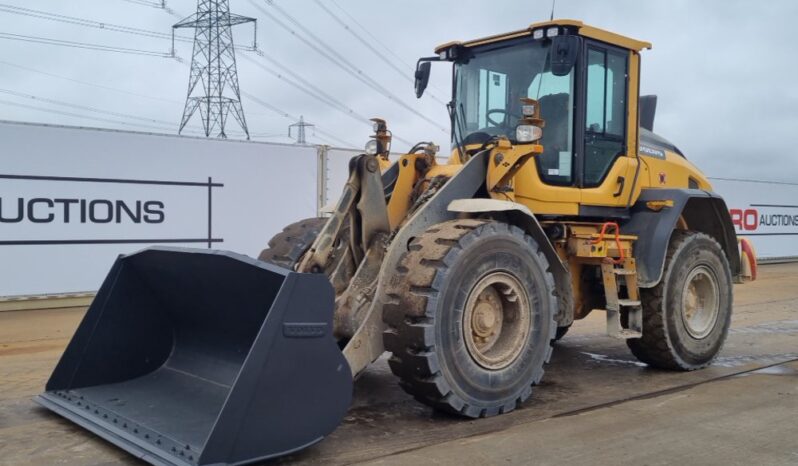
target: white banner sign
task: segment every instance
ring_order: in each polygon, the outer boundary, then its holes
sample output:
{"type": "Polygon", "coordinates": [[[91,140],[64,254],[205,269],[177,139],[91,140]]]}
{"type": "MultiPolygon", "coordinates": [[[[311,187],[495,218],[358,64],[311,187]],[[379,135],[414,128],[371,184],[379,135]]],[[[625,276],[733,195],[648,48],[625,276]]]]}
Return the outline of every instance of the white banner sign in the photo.
{"type": "Polygon", "coordinates": [[[316,147],[215,140],[137,133],[0,122],[0,296],[81,292],[97,290],[116,256],[157,244],[230,250],[256,257],[272,236],[288,224],[317,214],[317,151],[316,147]]]}
{"type": "Polygon", "coordinates": [[[158,244],[170,243],[206,245],[222,241],[213,237],[213,194],[225,186],[221,183],[215,182],[210,178],[206,181],[194,181],[93,178],[7,174],[0,173],[0,225],[3,237],[0,242],[4,246],[68,245],[85,244],[158,244]]]}
{"type": "Polygon", "coordinates": [[[753,242],[758,258],[765,259],[798,258],[798,205],[798,184],[744,180],[722,179],[710,179],[716,192],[724,197],[738,236],[746,237],[753,242]]]}

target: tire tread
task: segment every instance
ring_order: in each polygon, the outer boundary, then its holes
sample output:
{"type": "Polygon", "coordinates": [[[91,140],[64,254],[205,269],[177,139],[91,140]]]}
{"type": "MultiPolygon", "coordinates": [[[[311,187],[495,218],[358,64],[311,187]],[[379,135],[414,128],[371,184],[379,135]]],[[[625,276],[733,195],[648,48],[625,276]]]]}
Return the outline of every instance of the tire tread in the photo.
{"type": "MultiPolygon", "coordinates": [[[[470,405],[453,391],[444,377],[435,349],[435,309],[442,282],[449,268],[458,254],[481,235],[509,234],[523,239],[544,264],[549,263],[534,241],[519,228],[487,219],[459,219],[436,225],[414,239],[388,283],[387,292],[392,299],[383,309],[383,317],[386,327],[384,342],[386,350],[392,353],[388,363],[392,371],[400,380],[400,386],[416,399],[439,410],[472,418],[491,416],[511,411],[531,395],[531,385],[538,383],[543,374],[543,369],[539,368],[529,386],[513,402],[500,406],[485,408],[470,405]]],[[[544,287],[550,294],[554,309],[550,313],[549,335],[553,336],[556,328],[556,297],[553,273],[547,268],[544,274],[546,282],[544,287]]]]}

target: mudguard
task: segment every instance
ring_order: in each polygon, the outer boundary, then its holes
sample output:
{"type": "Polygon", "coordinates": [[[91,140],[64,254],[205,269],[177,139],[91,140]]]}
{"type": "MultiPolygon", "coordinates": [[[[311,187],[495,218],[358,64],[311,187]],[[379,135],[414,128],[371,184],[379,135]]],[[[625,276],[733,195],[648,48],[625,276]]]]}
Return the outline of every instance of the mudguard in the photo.
{"type": "Polygon", "coordinates": [[[702,232],[712,236],[721,246],[726,254],[733,277],[738,277],[741,269],[736,234],[725,202],[717,193],[693,189],[644,189],[631,210],[630,218],[620,225],[624,234],[638,235],[634,250],[634,254],[637,264],[639,287],[648,288],[656,286],[662,277],[666,255],[671,235],[682,215],[690,230],[702,232]],[[650,201],[667,201],[673,201],[673,206],[656,211],[648,208],[646,203],[650,201]]]}

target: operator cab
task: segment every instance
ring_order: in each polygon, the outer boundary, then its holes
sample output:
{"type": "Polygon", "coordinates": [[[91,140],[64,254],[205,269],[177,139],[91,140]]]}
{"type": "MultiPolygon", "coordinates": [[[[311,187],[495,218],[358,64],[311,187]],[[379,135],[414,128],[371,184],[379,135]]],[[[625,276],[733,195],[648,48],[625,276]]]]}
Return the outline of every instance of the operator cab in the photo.
{"type": "MultiPolygon", "coordinates": [[[[453,99],[450,105],[453,147],[474,150],[498,136],[506,137],[515,145],[524,143],[516,138],[516,130],[522,117],[522,98],[537,100],[545,125],[540,143],[545,151],[535,158],[533,175],[525,166],[518,176],[534,176],[538,185],[579,188],[583,191],[602,187],[602,198],[614,198],[610,202],[602,201],[602,205],[621,206],[630,198],[632,183],[629,168],[637,168],[637,112],[639,51],[651,45],[569,20],[557,20],[531,25],[528,29],[463,43],[455,41],[436,48],[438,56],[419,60],[416,93],[423,92],[429,72],[428,60],[453,62],[453,99]]],[[[575,205],[590,204],[591,192],[574,199],[575,205]]],[[[516,183],[528,187],[532,183],[516,183]]]]}

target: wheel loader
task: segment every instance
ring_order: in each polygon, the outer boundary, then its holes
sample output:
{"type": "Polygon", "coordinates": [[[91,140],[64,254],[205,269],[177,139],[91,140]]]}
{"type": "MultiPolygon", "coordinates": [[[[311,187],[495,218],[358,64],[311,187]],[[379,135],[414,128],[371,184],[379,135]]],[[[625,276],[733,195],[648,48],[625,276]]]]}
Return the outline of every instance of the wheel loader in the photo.
{"type": "Polygon", "coordinates": [[[607,335],[624,340],[635,357],[654,368],[688,371],[706,367],[720,351],[730,327],[733,284],[755,276],[756,262],[750,243],[738,243],[726,205],[704,176],[672,143],[653,132],[656,97],[640,96],[641,54],[650,44],[570,20],[553,20],[482,39],[444,44],[417,64],[415,92],[422,96],[434,63],[452,66],[451,153],[445,162],[433,142],[422,142],[391,161],[391,133],[385,120],[376,119],[367,150],[349,161],[349,178],[336,205],[322,218],[310,218],[288,226],[268,243],[258,260],[224,251],[154,247],[118,258],[37,402],[154,465],[244,464],[288,454],[320,441],[340,423],[351,402],[353,380],[384,352],[402,388],[421,403],[471,419],[506,414],[528,400],[556,346],[574,322],[596,311],[605,314],[607,335]]]}

